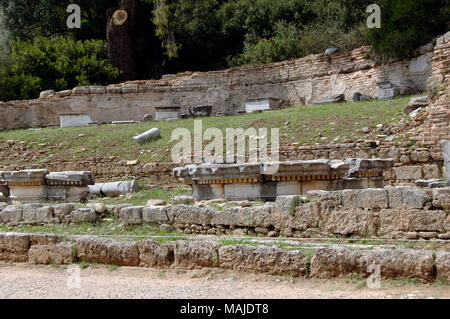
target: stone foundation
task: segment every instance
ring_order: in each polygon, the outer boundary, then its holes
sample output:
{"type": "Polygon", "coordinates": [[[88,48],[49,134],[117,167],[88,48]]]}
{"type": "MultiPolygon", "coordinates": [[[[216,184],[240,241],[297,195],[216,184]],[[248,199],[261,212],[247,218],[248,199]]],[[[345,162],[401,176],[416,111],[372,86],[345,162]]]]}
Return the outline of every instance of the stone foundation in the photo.
{"type": "Polygon", "coordinates": [[[0,261],[9,262],[27,262],[37,264],[69,264],[83,261],[125,266],[157,267],[162,268],[171,267],[193,269],[198,268],[211,267],[280,275],[298,276],[324,278],[345,277],[359,275],[367,278],[370,274],[368,266],[374,264],[380,267],[382,278],[414,278],[423,282],[433,282],[436,278],[450,280],[450,252],[438,252],[435,259],[433,252],[425,250],[397,249],[350,250],[343,248],[318,248],[310,260],[301,250],[286,250],[277,246],[221,245],[207,241],[177,241],[173,243],[160,244],[152,240],[132,241],[120,241],[92,236],[76,236],[62,237],[57,235],[43,234],[0,233],[0,261]]]}

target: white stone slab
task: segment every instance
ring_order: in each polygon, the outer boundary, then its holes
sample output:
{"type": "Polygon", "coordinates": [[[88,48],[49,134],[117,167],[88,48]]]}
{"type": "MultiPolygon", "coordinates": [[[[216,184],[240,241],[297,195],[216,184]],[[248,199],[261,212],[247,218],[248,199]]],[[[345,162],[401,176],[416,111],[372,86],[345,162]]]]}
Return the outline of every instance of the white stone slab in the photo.
{"type": "Polygon", "coordinates": [[[443,157],[444,161],[445,179],[448,181],[450,181],[450,141],[448,140],[443,140],[442,143],[443,157]]]}
{"type": "Polygon", "coordinates": [[[93,122],[89,114],[61,114],[60,117],[60,127],[64,128],[71,127],[82,127],[89,126],[90,123],[93,122]]]}

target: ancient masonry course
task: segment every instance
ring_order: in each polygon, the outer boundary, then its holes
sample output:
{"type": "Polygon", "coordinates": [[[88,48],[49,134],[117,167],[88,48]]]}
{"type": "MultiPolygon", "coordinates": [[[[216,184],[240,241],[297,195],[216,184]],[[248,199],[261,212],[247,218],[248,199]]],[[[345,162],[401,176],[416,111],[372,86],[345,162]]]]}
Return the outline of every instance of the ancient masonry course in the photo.
{"type": "Polygon", "coordinates": [[[384,62],[380,57],[371,57],[371,48],[367,46],[344,53],[310,55],[300,59],[257,66],[242,67],[204,73],[198,72],[188,72],[175,76],[166,77],[161,80],[137,81],[103,87],[77,87],[73,89],[59,92],[45,91],[38,100],[5,102],[0,105],[0,129],[9,129],[40,126],[60,125],[61,116],[89,116],[89,120],[99,123],[128,120],[143,120],[145,115],[163,119],[182,114],[189,114],[193,107],[205,106],[212,115],[234,114],[250,110],[257,104],[264,104],[264,108],[273,108],[316,103],[329,100],[332,96],[349,101],[356,95],[374,98],[387,98],[424,91],[432,84],[440,83],[442,77],[446,77],[448,65],[448,50],[450,34],[448,33],[437,39],[436,43],[420,47],[418,56],[410,60],[384,62]]]}

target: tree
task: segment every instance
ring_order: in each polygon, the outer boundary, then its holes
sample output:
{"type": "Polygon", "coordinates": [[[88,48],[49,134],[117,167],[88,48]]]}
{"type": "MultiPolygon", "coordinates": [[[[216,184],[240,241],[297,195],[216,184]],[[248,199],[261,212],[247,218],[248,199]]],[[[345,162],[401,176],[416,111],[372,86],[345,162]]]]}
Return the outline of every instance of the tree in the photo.
{"type": "Polygon", "coordinates": [[[11,57],[8,66],[0,71],[0,100],[27,99],[37,97],[40,91],[48,89],[59,90],[69,89],[81,85],[103,85],[116,82],[119,78],[120,72],[109,64],[106,55],[106,46],[103,40],[95,40],[77,41],[64,37],[57,37],[50,39],[43,37],[36,37],[33,41],[12,41],[11,46],[11,57]]]}
{"type": "Polygon", "coordinates": [[[429,42],[435,37],[448,31],[450,27],[450,6],[448,0],[384,0],[380,2],[381,12],[381,28],[375,28],[369,31],[369,39],[375,51],[383,56],[388,57],[402,58],[414,55],[417,48],[429,42]]]}

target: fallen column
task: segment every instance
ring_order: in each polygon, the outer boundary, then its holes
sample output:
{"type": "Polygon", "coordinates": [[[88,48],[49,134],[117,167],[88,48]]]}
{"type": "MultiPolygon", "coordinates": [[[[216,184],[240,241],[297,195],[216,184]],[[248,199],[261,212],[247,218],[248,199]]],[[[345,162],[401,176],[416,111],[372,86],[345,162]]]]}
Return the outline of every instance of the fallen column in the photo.
{"type": "Polygon", "coordinates": [[[97,183],[94,185],[89,186],[90,194],[97,196],[117,197],[123,194],[128,194],[132,192],[137,191],[139,187],[136,179],[131,181],[125,181],[106,183],[97,183]]]}

